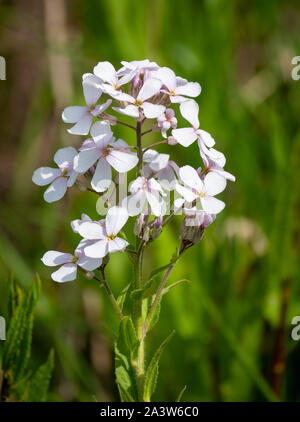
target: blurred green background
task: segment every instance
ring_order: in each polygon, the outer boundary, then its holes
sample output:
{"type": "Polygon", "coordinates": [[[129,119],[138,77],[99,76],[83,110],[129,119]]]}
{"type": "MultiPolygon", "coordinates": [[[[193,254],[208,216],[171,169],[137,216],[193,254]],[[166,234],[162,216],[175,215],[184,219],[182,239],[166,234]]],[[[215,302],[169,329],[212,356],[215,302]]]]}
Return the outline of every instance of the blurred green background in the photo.
{"type": "MultiPolygon", "coordinates": [[[[175,327],[176,333],[162,358],[159,386],[154,399],[161,401],[174,400],[183,386],[187,385],[183,401],[257,401],[274,399],[274,395],[284,401],[300,400],[300,343],[291,340],[291,318],[300,313],[299,252],[299,214],[300,144],[299,113],[300,81],[291,79],[292,57],[300,54],[300,9],[298,0],[255,0],[251,1],[199,0],[1,0],[0,5],[0,53],[7,61],[7,81],[1,81],[0,110],[1,133],[0,154],[0,284],[12,274],[25,287],[37,271],[43,282],[43,293],[38,306],[34,333],[33,366],[43,362],[51,346],[56,349],[56,363],[49,400],[59,401],[119,400],[114,385],[112,348],[117,320],[102,290],[92,281],[80,278],[75,282],[59,285],[50,280],[50,270],[41,264],[40,258],[47,249],[73,250],[80,238],[70,230],[69,222],[84,212],[97,219],[94,194],[70,190],[65,198],[57,203],[47,205],[42,198],[43,190],[31,183],[32,170],[42,165],[51,165],[53,154],[58,147],[80,144],[80,137],[69,135],[60,117],[63,107],[82,103],[81,74],[91,71],[98,61],[110,60],[117,68],[120,61],[147,58],[174,69],[178,75],[201,83],[202,91],[199,99],[201,127],[213,134],[218,149],[224,152],[227,158],[226,169],[236,175],[236,184],[230,183],[222,196],[228,206],[207,231],[201,243],[188,252],[172,273],[171,281],[187,278],[191,281],[172,290],[163,301],[160,323],[149,334],[147,357],[175,327]]],[[[145,276],[155,267],[167,263],[175,248],[180,224],[179,217],[146,252],[145,276]]],[[[114,254],[107,270],[112,289],[116,295],[131,279],[131,265],[124,254],[114,254]]],[[[175,147],[173,157],[179,164],[200,165],[197,146],[187,149],[175,147]]],[[[121,135],[129,143],[135,142],[130,131],[122,128],[121,135]]],[[[5,315],[6,297],[0,296],[0,314],[5,315]]],[[[159,140],[159,134],[145,137],[149,143],[159,140]]]]}

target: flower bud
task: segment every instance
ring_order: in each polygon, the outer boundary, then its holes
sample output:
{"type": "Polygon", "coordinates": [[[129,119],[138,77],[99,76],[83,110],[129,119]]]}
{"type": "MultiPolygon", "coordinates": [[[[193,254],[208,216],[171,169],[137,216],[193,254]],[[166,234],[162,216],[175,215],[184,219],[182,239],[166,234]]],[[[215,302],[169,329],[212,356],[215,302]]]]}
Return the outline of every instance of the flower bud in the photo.
{"type": "Polygon", "coordinates": [[[136,221],[134,227],[134,234],[137,236],[139,236],[142,230],[142,228],[144,223],[145,215],[143,214],[141,214],[136,221]]]}
{"type": "Polygon", "coordinates": [[[86,278],[89,279],[93,279],[94,277],[94,272],[92,271],[86,271],[83,273],[86,278]]]}
{"type": "Polygon", "coordinates": [[[178,143],[174,137],[172,136],[170,136],[166,139],[168,139],[168,144],[171,146],[173,146],[177,144],[178,143]]]}
{"type": "Polygon", "coordinates": [[[152,232],[152,239],[156,239],[160,234],[162,230],[162,216],[158,216],[160,217],[157,217],[154,223],[154,224],[152,232]]]}
{"type": "Polygon", "coordinates": [[[143,236],[142,238],[144,242],[148,242],[150,237],[150,229],[147,225],[143,231],[143,236]]]}
{"type": "Polygon", "coordinates": [[[195,244],[199,243],[203,236],[204,232],[204,228],[200,225],[200,226],[196,224],[196,219],[195,215],[188,215],[183,219],[181,227],[181,232],[180,236],[183,241],[188,241],[193,244],[195,244]]]}

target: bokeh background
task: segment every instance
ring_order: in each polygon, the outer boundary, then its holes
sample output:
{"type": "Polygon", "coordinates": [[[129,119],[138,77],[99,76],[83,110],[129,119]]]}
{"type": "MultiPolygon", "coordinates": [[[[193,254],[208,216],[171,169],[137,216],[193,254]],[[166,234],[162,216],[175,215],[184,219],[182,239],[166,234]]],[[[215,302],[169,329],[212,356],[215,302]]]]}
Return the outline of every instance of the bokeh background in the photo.
{"type": "MultiPolygon", "coordinates": [[[[94,194],[70,190],[65,198],[57,203],[45,204],[42,198],[43,190],[31,183],[32,170],[42,165],[51,165],[52,157],[58,147],[80,144],[80,137],[68,134],[60,116],[66,105],[83,104],[80,75],[91,70],[98,61],[109,60],[118,68],[120,61],[148,58],[175,70],[177,74],[203,85],[199,99],[201,127],[212,133],[218,147],[227,157],[226,169],[237,176],[236,184],[230,183],[222,196],[228,206],[207,231],[200,244],[189,251],[172,273],[171,282],[186,278],[191,281],[174,289],[164,298],[160,322],[150,333],[147,354],[148,358],[174,327],[177,331],[163,356],[158,389],[154,398],[159,401],[174,400],[183,386],[187,385],[183,401],[257,401],[279,399],[285,401],[300,400],[300,342],[291,340],[292,317],[300,313],[299,248],[299,216],[300,144],[299,113],[300,81],[291,79],[292,57],[300,54],[300,9],[298,0],[231,1],[221,0],[1,0],[0,5],[0,54],[7,59],[7,80],[0,82],[0,278],[0,283],[12,275],[25,287],[37,271],[42,279],[43,291],[36,313],[32,366],[45,361],[49,348],[55,346],[56,362],[49,399],[55,401],[119,400],[114,385],[112,348],[117,320],[102,290],[93,282],[80,277],[76,282],[57,285],[50,278],[50,270],[41,264],[40,257],[47,249],[72,250],[79,240],[71,231],[69,222],[84,212],[97,219],[94,194]]],[[[146,275],[154,267],[167,263],[176,245],[180,223],[179,217],[146,253],[146,275]]],[[[130,262],[124,254],[114,254],[108,269],[108,278],[116,295],[132,278],[130,262]]],[[[188,149],[173,147],[171,156],[181,165],[200,166],[197,146],[188,149]]],[[[130,130],[120,130],[122,137],[129,142],[134,142],[130,130]]],[[[6,297],[0,297],[0,314],[5,314],[6,297]]]]}

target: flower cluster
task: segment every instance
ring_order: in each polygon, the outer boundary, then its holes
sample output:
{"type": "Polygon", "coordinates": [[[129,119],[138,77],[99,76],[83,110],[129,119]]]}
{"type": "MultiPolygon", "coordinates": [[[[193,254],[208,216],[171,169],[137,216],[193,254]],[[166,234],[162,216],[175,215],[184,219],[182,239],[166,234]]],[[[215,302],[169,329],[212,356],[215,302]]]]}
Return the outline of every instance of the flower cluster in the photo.
{"type": "Polygon", "coordinates": [[[199,107],[195,99],[201,92],[200,85],[177,76],[170,68],[158,66],[155,62],[143,61],[121,62],[122,66],[118,71],[107,61],[98,63],[91,73],[84,74],[81,82],[86,105],[67,107],[62,114],[63,121],[73,125],[67,130],[74,135],[88,135],[78,150],[72,147],[59,149],[53,157],[58,168],[42,167],[33,172],[33,182],[41,186],[49,185],[44,194],[45,201],[53,202],[62,198],[72,185],[95,192],[99,197],[105,194],[113,182],[118,185],[120,175],[135,169],[135,178],[127,188],[128,195],[109,208],[104,219],[93,221],[85,215],[71,223],[72,229],[82,237],[73,255],[55,251],[47,251],[41,260],[45,265],[61,267],[51,275],[54,280],[60,282],[75,280],[78,268],[88,274],[104,265],[103,260],[111,253],[127,250],[128,244],[121,231],[129,217],[137,217],[134,230],[135,235],[145,243],[157,237],[165,224],[178,214],[184,214],[184,219],[180,237],[184,247],[197,243],[202,236],[205,229],[225,207],[225,203],[215,197],[225,189],[227,180],[235,181],[234,176],[224,170],[225,156],[214,148],[215,141],[211,135],[200,127],[198,116],[199,107]],[[185,148],[195,142],[199,145],[199,158],[203,163],[203,168],[195,169],[189,165],[178,166],[170,157],[173,146],[178,144],[185,148]],[[118,123],[136,131],[136,145],[130,145],[122,139],[115,139],[112,128],[118,123]],[[154,143],[147,147],[142,144],[143,136],[150,133],[162,136],[154,143]],[[160,153],[154,148],[162,144],[168,144],[170,154],[160,153]],[[178,111],[188,123],[186,127],[178,128],[178,111]],[[121,121],[122,115],[132,117],[133,124],[121,121]],[[148,119],[152,126],[143,132],[142,127],[148,119]],[[170,202],[171,191],[175,201],[170,202]]]}

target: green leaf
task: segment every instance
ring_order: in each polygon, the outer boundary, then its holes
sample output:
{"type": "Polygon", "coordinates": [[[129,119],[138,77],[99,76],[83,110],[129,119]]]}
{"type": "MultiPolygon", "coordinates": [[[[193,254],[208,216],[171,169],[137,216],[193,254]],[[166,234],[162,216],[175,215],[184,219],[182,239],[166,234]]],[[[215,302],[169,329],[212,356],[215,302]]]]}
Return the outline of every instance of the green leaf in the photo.
{"type": "Polygon", "coordinates": [[[31,379],[27,389],[24,398],[23,396],[23,401],[34,402],[42,402],[47,400],[47,394],[54,366],[54,352],[55,351],[51,350],[47,360],[44,364],[40,366],[31,379]]]}
{"type": "MultiPolygon", "coordinates": [[[[159,319],[161,307],[161,297],[157,304],[154,312],[151,318],[147,328],[147,333],[155,326],[159,319]]],[[[150,297],[143,300],[143,321],[145,322],[154,300],[155,300],[155,296],[150,297]]]]}
{"type": "Polygon", "coordinates": [[[129,356],[133,359],[135,358],[135,354],[138,347],[139,343],[134,326],[130,317],[126,316],[121,319],[119,330],[119,335],[117,345],[120,352],[125,354],[125,356],[129,356]]]}
{"type": "Polygon", "coordinates": [[[122,403],[123,402],[135,402],[134,398],[131,395],[128,391],[123,389],[119,383],[118,386],[118,387],[122,403]]]}
{"type": "Polygon", "coordinates": [[[147,369],[145,380],[143,398],[144,396],[144,401],[149,402],[153,393],[155,390],[157,381],[159,365],[159,361],[162,353],[164,349],[174,334],[174,330],[162,343],[157,350],[154,355],[147,369]]]}
{"type": "Polygon", "coordinates": [[[184,393],[186,390],[187,386],[184,386],[180,392],[176,400],[176,402],[181,402],[182,397],[184,393]]]}
{"type": "Polygon", "coordinates": [[[182,280],[178,280],[178,281],[171,284],[164,288],[162,292],[162,295],[164,295],[170,291],[170,290],[178,285],[187,282],[185,283],[190,283],[190,280],[186,279],[180,279],[182,280]]]}

